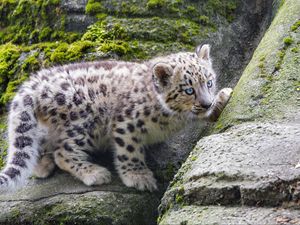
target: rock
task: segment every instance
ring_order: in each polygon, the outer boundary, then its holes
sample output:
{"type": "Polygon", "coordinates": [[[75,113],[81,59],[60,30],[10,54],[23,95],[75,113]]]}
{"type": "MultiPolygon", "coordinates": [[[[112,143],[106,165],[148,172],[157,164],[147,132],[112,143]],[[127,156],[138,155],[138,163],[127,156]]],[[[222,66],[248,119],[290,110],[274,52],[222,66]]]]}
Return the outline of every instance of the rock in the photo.
{"type": "Polygon", "coordinates": [[[232,98],[214,127],[207,133],[211,135],[201,139],[179,171],[165,193],[160,206],[160,224],[224,224],[234,224],[238,221],[244,221],[240,224],[272,224],[279,223],[286,224],[299,223],[300,211],[294,210],[298,207],[300,198],[300,169],[295,168],[300,159],[300,115],[299,92],[299,73],[300,69],[299,56],[299,49],[300,33],[299,25],[300,2],[295,0],[289,0],[282,4],[270,27],[255,51],[251,60],[234,90],[232,98]],[[249,217],[245,215],[245,211],[250,211],[249,217]]]}
{"type": "Polygon", "coordinates": [[[124,187],[117,178],[112,184],[99,187],[87,187],[67,174],[60,173],[46,180],[32,180],[27,187],[14,194],[0,195],[0,206],[1,210],[0,217],[0,224],[95,224],[115,225],[128,224],[156,224],[156,208],[159,202],[158,194],[153,194],[145,192],[140,192],[124,187]]]}
{"type": "Polygon", "coordinates": [[[295,168],[295,166],[300,158],[300,138],[294,139],[300,136],[300,123],[275,124],[269,123],[243,123],[243,124],[235,126],[220,134],[211,135],[200,140],[179,172],[171,184],[169,189],[165,194],[161,204],[161,210],[164,211],[169,207],[169,203],[177,199],[184,205],[227,205],[240,204],[250,206],[278,206],[291,201],[298,201],[300,198],[300,170],[295,168]]]}
{"type": "Polygon", "coordinates": [[[160,224],[163,225],[200,225],[233,224],[245,225],[254,224],[275,224],[288,225],[292,224],[299,225],[300,223],[299,214],[298,210],[274,208],[246,207],[234,207],[212,206],[208,207],[204,206],[197,206],[194,205],[190,206],[185,206],[177,210],[170,211],[160,224]]]}

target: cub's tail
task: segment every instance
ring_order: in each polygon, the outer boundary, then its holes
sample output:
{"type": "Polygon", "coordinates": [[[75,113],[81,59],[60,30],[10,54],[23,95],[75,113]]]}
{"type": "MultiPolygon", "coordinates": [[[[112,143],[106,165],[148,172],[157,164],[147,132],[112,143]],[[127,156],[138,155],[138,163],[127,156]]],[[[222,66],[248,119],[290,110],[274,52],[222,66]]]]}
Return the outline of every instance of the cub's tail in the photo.
{"type": "Polygon", "coordinates": [[[8,137],[9,145],[6,165],[0,173],[0,192],[6,192],[15,190],[19,186],[26,181],[28,177],[32,174],[33,169],[37,163],[39,155],[40,154],[38,149],[40,132],[37,125],[37,118],[35,112],[35,110],[37,103],[30,88],[25,86],[30,83],[28,81],[17,94],[12,102],[8,120],[8,137]]]}

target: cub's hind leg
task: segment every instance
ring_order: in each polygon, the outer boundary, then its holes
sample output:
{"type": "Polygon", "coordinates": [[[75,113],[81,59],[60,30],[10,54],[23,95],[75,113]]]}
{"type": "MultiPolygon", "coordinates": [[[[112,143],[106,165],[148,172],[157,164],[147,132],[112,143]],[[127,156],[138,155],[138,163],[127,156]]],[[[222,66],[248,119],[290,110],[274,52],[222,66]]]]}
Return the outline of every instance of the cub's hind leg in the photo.
{"type": "Polygon", "coordinates": [[[94,185],[100,185],[105,183],[109,183],[111,180],[111,173],[105,168],[93,163],[89,162],[88,159],[89,155],[85,152],[87,143],[85,139],[86,138],[78,139],[78,136],[77,139],[67,139],[62,142],[59,148],[55,150],[54,155],[55,162],[58,167],[63,170],[67,171],[87,185],[89,186],[94,185]]]}

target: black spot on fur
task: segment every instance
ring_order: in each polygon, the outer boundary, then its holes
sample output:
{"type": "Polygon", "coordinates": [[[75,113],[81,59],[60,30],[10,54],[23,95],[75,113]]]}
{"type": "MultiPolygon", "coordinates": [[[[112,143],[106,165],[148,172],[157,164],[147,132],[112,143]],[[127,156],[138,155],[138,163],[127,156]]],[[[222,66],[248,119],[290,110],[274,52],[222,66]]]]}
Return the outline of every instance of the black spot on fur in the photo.
{"type": "Polygon", "coordinates": [[[120,162],[123,162],[128,160],[129,158],[125,155],[118,155],[117,157],[120,162]]]}
{"type": "Polygon", "coordinates": [[[58,105],[64,105],[66,103],[66,99],[64,94],[63,93],[59,93],[55,95],[55,99],[58,105]]]}
{"type": "Polygon", "coordinates": [[[129,123],[128,122],[127,128],[130,132],[134,132],[135,128],[133,124],[129,123]]]}
{"type": "Polygon", "coordinates": [[[140,142],[139,139],[135,138],[137,137],[132,137],[132,139],[135,143],[139,143],[140,142]]]}
{"type": "Polygon", "coordinates": [[[75,84],[79,85],[84,86],[85,84],[84,78],[80,77],[79,77],[75,80],[75,84]]]}
{"type": "Polygon", "coordinates": [[[125,134],[126,133],[124,129],[120,128],[118,128],[117,127],[116,132],[120,134],[125,134]]]}
{"type": "Polygon", "coordinates": [[[8,180],[5,176],[1,175],[0,176],[0,184],[4,184],[3,183],[8,181],[8,180]]]}
{"type": "Polygon", "coordinates": [[[49,81],[49,78],[44,75],[40,78],[44,81],[49,81]]]}
{"type": "Polygon", "coordinates": [[[45,99],[49,97],[47,92],[42,92],[41,97],[43,99],[45,99]]]}
{"type": "Polygon", "coordinates": [[[144,125],[144,121],[140,120],[138,120],[137,125],[137,127],[142,127],[144,125]]]}
{"type": "Polygon", "coordinates": [[[36,90],[36,89],[38,85],[38,83],[34,83],[31,87],[32,90],[36,90]]]}
{"type": "Polygon", "coordinates": [[[88,114],[86,111],[82,110],[79,112],[80,117],[83,118],[87,118],[88,114]]]}
{"type": "Polygon", "coordinates": [[[124,140],[118,137],[116,137],[115,140],[118,145],[122,147],[126,146],[125,145],[125,142],[123,141],[124,140]]]}
{"type": "Polygon", "coordinates": [[[30,117],[29,113],[28,113],[25,111],[23,111],[20,116],[20,120],[24,122],[30,121],[31,118],[30,117]]]}
{"type": "Polygon", "coordinates": [[[122,115],[118,115],[117,118],[118,123],[119,122],[123,122],[124,120],[123,116],[122,115]]]}
{"type": "Polygon", "coordinates": [[[148,132],[146,128],[144,127],[142,127],[141,130],[142,133],[147,133],[148,132]]]}
{"type": "Polygon", "coordinates": [[[11,167],[7,169],[4,173],[5,174],[11,178],[11,179],[15,178],[15,177],[20,175],[20,171],[14,168],[11,167]]]}
{"type": "Polygon", "coordinates": [[[139,162],[139,159],[134,157],[134,158],[131,159],[131,161],[135,163],[139,162]]]}
{"type": "Polygon", "coordinates": [[[73,150],[69,144],[68,143],[64,143],[64,149],[69,152],[72,152],[73,150]]]}
{"type": "Polygon", "coordinates": [[[75,143],[79,146],[84,146],[85,144],[85,142],[84,141],[79,139],[75,139],[75,143]]]}
{"type": "Polygon", "coordinates": [[[49,112],[51,116],[56,116],[57,114],[57,110],[55,109],[51,109],[49,112]]]}
{"type": "Polygon", "coordinates": [[[15,139],[14,146],[19,149],[22,149],[28,146],[31,146],[33,142],[32,138],[25,136],[21,136],[19,137],[18,137],[15,139]]]}
{"type": "Polygon", "coordinates": [[[171,115],[169,113],[165,112],[164,112],[161,114],[165,117],[169,117],[171,115]]]}
{"type": "Polygon", "coordinates": [[[94,83],[98,81],[99,80],[99,76],[92,76],[90,77],[86,80],[90,83],[94,83]]]}
{"type": "Polygon", "coordinates": [[[106,109],[102,107],[99,107],[98,109],[100,116],[104,116],[106,109]]]}
{"type": "Polygon", "coordinates": [[[66,120],[67,119],[67,115],[64,113],[60,113],[59,116],[62,120],[66,120]]]}
{"type": "Polygon", "coordinates": [[[140,112],[138,110],[136,113],[136,118],[138,118],[140,114],[140,112]]]}
{"type": "Polygon", "coordinates": [[[158,118],[154,117],[150,119],[152,120],[151,121],[155,123],[159,122],[158,121],[158,118]]]}
{"type": "Polygon", "coordinates": [[[70,86],[70,84],[66,82],[64,82],[60,85],[62,89],[62,90],[67,91],[70,86]]]}
{"type": "Polygon", "coordinates": [[[73,101],[77,106],[81,104],[82,104],[82,100],[80,96],[76,93],[75,93],[73,97],[73,101]]]}
{"type": "Polygon", "coordinates": [[[88,94],[91,101],[94,101],[96,97],[95,92],[93,89],[88,89],[88,94]]]}
{"type": "Polygon", "coordinates": [[[52,124],[56,124],[58,122],[56,118],[52,118],[51,121],[52,124]]]}
{"type": "Polygon", "coordinates": [[[87,104],[86,107],[86,109],[85,109],[87,113],[93,113],[93,111],[91,105],[92,104],[87,104]]]}
{"type": "Polygon", "coordinates": [[[70,118],[73,122],[74,121],[78,119],[78,116],[76,112],[72,111],[71,113],[70,111],[70,118]]]}
{"type": "Polygon", "coordinates": [[[100,84],[99,89],[100,87],[100,91],[103,95],[105,97],[107,93],[107,86],[104,84],[100,84]]]}
{"type": "Polygon", "coordinates": [[[28,154],[23,152],[16,152],[13,157],[12,164],[25,168],[23,167],[27,167],[26,164],[25,159],[29,159],[30,158],[28,154]]]}
{"type": "Polygon", "coordinates": [[[67,130],[66,132],[69,138],[70,137],[75,137],[75,133],[71,130],[67,130]]]}
{"type": "Polygon", "coordinates": [[[131,116],[133,109],[132,105],[131,107],[127,108],[125,111],[126,116],[129,116],[127,117],[131,116]]]}
{"type": "Polygon", "coordinates": [[[29,96],[31,95],[27,95],[23,98],[23,102],[24,106],[33,106],[33,99],[29,96]]]}
{"type": "Polygon", "coordinates": [[[130,152],[134,152],[135,150],[135,149],[132,145],[128,145],[126,149],[130,152]]]}
{"type": "Polygon", "coordinates": [[[21,123],[16,129],[16,132],[20,133],[24,133],[30,130],[31,128],[32,130],[32,124],[25,123],[21,123]]]}
{"type": "Polygon", "coordinates": [[[150,108],[146,106],[144,109],[144,114],[145,116],[149,116],[151,112],[151,109],[150,108]]]}
{"type": "Polygon", "coordinates": [[[85,135],[85,132],[83,128],[79,126],[75,125],[74,124],[73,129],[79,134],[85,135]]]}

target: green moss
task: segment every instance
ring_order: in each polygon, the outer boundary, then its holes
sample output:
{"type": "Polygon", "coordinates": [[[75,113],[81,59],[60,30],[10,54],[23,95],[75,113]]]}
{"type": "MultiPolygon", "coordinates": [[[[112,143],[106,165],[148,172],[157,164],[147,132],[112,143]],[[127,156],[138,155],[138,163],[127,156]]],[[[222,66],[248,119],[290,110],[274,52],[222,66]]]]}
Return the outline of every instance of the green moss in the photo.
{"type": "MultiPolygon", "coordinates": [[[[192,46],[196,45],[196,43],[199,43],[199,39],[206,37],[207,33],[212,30],[209,28],[203,28],[197,23],[184,19],[165,19],[156,17],[152,18],[136,19],[138,18],[126,19],[113,18],[111,17],[103,21],[94,24],[88,28],[87,32],[83,35],[82,40],[86,40],[95,41],[108,46],[109,47],[104,49],[115,49],[119,52],[124,53],[127,48],[126,54],[134,54],[144,52],[148,52],[151,51],[142,47],[147,46],[147,42],[152,42],[155,46],[159,46],[160,43],[166,46],[177,42],[192,46]],[[132,48],[128,51],[127,47],[132,48]],[[112,48],[111,46],[118,47],[116,48],[112,48]],[[121,49],[119,47],[121,42],[121,49]],[[130,40],[137,40],[135,41],[129,41],[130,40]],[[124,43],[128,42],[128,45],[124,43]]],[[[157,53],[162,52],[162,50],[156,49],[157,53]]]]}
{"type": "Polygon", "coordinates": [[[101,12],[103,9],[103,8],[102,4],[98,1],[93,0],[89,0],[86,6],[85,10],[87,14],[96,15],[96,14],[101,12]]]}
{"type": "Polygon", "coordinates": [[[5,103],[7,102],[3,100],[3,96],[6,90],[7,85],[9,82],[13,77],[17,71],[18,67],[16,63],[21,54],[20,49],[16,46],[11,44],[8,44],[0,46],[0,101],[1,103],[5,103]]]}
{"type": "Polygon", "coordinates": [[[51,34],[53,32],[51,28],[49,27],[44,27],[40,32],[38,38],[39,41],[41,42],[45,41],[50,40],[51,34]]]}
{"type": "Polygon", "coordinates": [[[201,15],[199,18],[200,23],[204,25],[208,25],[210,23],[209,19],[210,18],[204,15],[201,15]]]}
{"type": "Polygon", "coordinates": [[[294,23],[291,27],[291,31],[292,31],[296,32],[298,28],[300,25],[300,20],[298,20],[298,21],[294,23]]]}
{"type": "Polygon", "coordinates": [[[293,42],[293,41],[292,37],[285,37],[287,38],[283,38],[285,39],[283,40],[285,45],[288,46],[292,44],[293,42]]]}
{"type": "Polygon", "coordinates": [[[58,63],[71,62],[78,61],[78,60],[83,58],[84,54],[94,46],[94,44],[90,41],[78,41],[69,45],[66,43],[60,43],[55,50],[51,53],[50,51],[50,61],[54,63],[58,63]]]}
{"type": "Polygon", "coordinates": [[[184,195],[183,197],[185,190],[184,192],[184,188],[185,187],[181,186],[177,189],[177,192],[175,198],[175,202],[180,205],[182,205],[184,201],[184,195]]]}
{"type": "Polygon", "coordinates": [[[49,41],[64,40],[68,38],[68,34],[64,33],[65,27],[65,15],[60,7],[60,0],[38,0],[40,1],[32,0],[20,0],[18,1],[14,1],[10,4],[0,3],[0,14],[1,18],[5,18],[5,20],[1,20],[0,24],[1,30],[0,39],[0,43],[4,43],[11,42],[17,44],[28,44],[37,43],[43,41],[49,41]],[[61,35],[56,35],[54,40],[53,35],[54,30],[61,35]]]}
{"type": "Polygon", "coordinates": [[[148,0],[147,4],[147,8],[150,9],[160,8],[164,6],[166,3],[166,1],[164,0],[148,0]]]}
{"type": "Polygon", "coordinates": [[[7,152],[8,144],[6,140],[5,139],[5,135],[4,135],[7,129],[7,127],[6,116],[1,116],[0,119],[0,170],[4,165],[4,160],[6,156],[7,152]]]}

